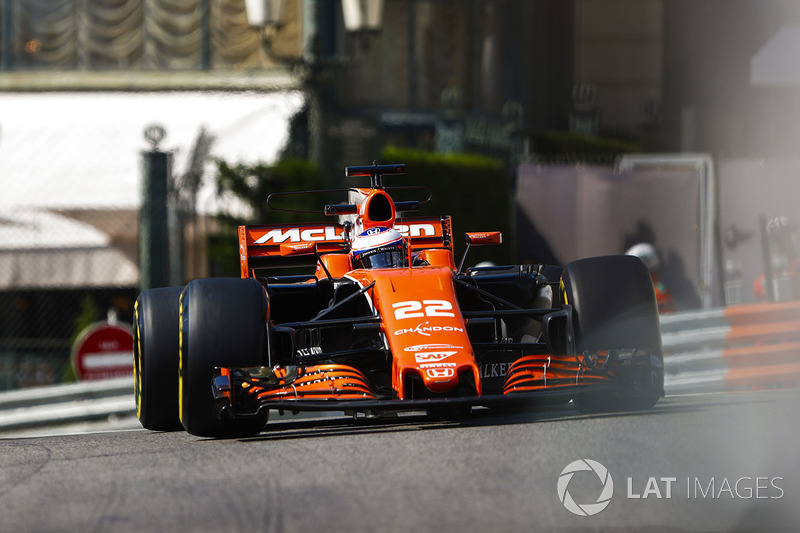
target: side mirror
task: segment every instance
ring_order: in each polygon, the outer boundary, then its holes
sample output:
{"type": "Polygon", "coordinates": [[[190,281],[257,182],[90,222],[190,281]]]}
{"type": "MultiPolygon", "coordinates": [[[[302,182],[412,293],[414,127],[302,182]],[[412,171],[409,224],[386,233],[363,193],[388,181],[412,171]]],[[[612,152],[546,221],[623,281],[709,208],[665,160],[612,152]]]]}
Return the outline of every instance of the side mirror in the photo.
{"type": "Polygon", "coordinates": [[[496,231],[491,232],[484,232],[466,233],[466,243],[469,245],[491,245],[502,244],[502,232],[496,231]]]}
{"type": "Polygon", "coordinates": [[[340,215],[344,215],[357,214],[358,210],[358,206],[353,204],[331,204],[325,206],[324,211],[325,215],[331,216],[340,215]]]}
{"type": "Polygon", "coordinates": [[[466,258],[467,254],[471,246],[494,245],[502,243],[502,232],[496,231],[491,232],[482,232],[466,233],[466,248],[463,255],[457,272],[461,274],[466,258]]]}

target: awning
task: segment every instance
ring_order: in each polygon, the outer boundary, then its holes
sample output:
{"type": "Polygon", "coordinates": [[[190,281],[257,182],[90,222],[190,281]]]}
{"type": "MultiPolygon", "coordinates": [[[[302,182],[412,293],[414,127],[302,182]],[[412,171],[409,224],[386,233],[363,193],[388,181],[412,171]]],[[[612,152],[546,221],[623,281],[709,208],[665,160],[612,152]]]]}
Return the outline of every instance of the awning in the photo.
{"type": "Polygon", "coordinates": [[[137,287],[139,280],[139,267],[120,251],[110,247],[94,247],[96,248],[45,249],[14,251],[0,250],[0,290],[60,289],[101,287],[137,287]]]}
{"type": "Polygon", "coordinates": [[[188,169],[192,149],[201,128],[214,138],[198,194],[197,209],[198,213],[217,213],[221,204],[215,193],[213,157],[235,163],[273,162],[287,139],[289,119],[303,104],[303,94],[297,91],[272,92],[96,93],[0,93],[0,290],[43,288],[137,286],[139,281],[137,250],[138,214],[141,201],[141,152],[150,148],[142,135],[145,127],[156,122],[165,128],[167,135],[160,148],[174,153],[172,174],[181,175],[188,169]]]}
{"type": "Polygon", "coordinates": [[[138,285],[139,275],[135,254],[136,236],[136,225],[125,225],[124,221],[132,218],[130,210],[118,212],[116,218],[120,223],[119,227],[128,227],[127,234],[114,233],[113,228],[107,233],[88,223],[75,220],[61,214],[39,209],[0,209],[0,290],[19,289],[105,287],[119,286],[130,287],[138,285]]]}
{"type": "MultiPolygon", "coordinates": [[[[18,206],[52,208],[137,208],[141,202],[141,151],[151,149],[142,133],[149,124],[160,124],[167,131],[159,149],[174,152],[173,174],[180,175],[186,172],[196,138],[202,128],[214,138],[210,156],[234,163],[273,162],[287,139],[289,118],[303,105],[303,95],[298,90],[266,93],[183,92],[145,93],[136,92],[28,93],[0,93],[0,208],[18,206]]],[[[212,163],[208,161],[198,203],[200,211],[213,211],[215,204],[212,163]]]]}

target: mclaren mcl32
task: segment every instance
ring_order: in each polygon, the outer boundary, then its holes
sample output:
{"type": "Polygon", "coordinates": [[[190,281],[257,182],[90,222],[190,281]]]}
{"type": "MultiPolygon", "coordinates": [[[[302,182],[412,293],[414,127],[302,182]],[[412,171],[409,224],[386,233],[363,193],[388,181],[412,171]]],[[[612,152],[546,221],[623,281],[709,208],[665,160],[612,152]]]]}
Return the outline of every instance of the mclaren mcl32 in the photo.
{"type": "MultiPolygon", "coordinates": [[[[382,176],[405,173],[404,164],[348,167],[345,176],[369,180],[369,186],[342,189],[345,203],[324,205],[328,223],[240,226],[238,231],[241,277],[197,279],[184,286],[144,290],[136,302],[134,322],[135,409],[143,427],[155,430],[186,429],[190,434],[225,438],[256,435],[265,427],[270,411],[332,411],[379,416],[405,411],[422,411],[463,417],[475,406],[503,407],[538,402],[572,402],[583,412],[649,409],[663,396],[663,360],[656,300],[649,271],[636,256],[604,256],[577,260],[562,267],[534,264],[464,268],[464,258],[454,259],[450,216],[408,216],[426,201],[395,201],[382,176]],[[274,275],[278,266],[308,264],[308,275],[274,275]]],[[[500,232],[467,233],[465,247],[501,244],[500,232]]],[[[267,202],[274,207],[280,195],[272,195],[267,202]]]]}

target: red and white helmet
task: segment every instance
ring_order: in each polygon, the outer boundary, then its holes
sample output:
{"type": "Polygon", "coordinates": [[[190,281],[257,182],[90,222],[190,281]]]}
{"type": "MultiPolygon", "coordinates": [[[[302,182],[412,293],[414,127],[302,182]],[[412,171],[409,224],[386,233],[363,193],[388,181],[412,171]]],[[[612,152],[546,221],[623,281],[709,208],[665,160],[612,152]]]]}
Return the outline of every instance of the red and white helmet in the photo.
{"type": "Polygon", "coordinates": [[[366,230],[354,238],[351,244],[351,254],[354,267],[367,269],[400,267],[404,265],[406,258],[406,243],[402,236],[397,230],[386,227],[373,227],[366,230]]]}

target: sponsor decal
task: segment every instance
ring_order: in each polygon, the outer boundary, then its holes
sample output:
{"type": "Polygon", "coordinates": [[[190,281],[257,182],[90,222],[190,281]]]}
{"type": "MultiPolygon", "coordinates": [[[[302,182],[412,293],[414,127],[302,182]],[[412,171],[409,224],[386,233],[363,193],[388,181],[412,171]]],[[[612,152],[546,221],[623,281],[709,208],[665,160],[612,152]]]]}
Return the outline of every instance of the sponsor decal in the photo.
{"type": "Polygon", "coordinates": [[[441,361],[452,355],[456,354],[456,351],[444,351],[442,352],[423,352],[415,354],[415,359],[417,363],[432,362],[436,362],[441,361]]]}
{"type": "Polygon", "coordinates": [[[413,328],[405,328],[399,329],[394,332],[395,335],[403,335],[409,333],[417,333],[427,337],[431,336],[431,333],[446,332],[454,332],[463,333],[465,329],[455,326],[431,326],[427,321],[417,325],[413,328]]]}
{"type": "Polygon", "coordinates": [[[420,364],[419,367],[422,368],[437,368],[454,367],[458,365],[456,363],[444,362],[438,362],[436,363],[430,363],[420,364]]]}
{"type": "Polygon", "coordinates": [[[429,378],[434,379],[439,379],[450,378],[455,375],[455,369],[451,368],[435,369],[437,368],[429,368],[425,370],[429,378]]]}
{"type": "Polygon", "coordinates": [[[409,352],[419,352],[439,350],[459,350],[463,349],[463,346],[456,346],[448,344],[423,344],[411,346],[404,348],[404,351],[409,352]]]}
{"type": "Polygon", "coordinates": [[[395,225],[394,229],[404,236],[409,237],[436,237],[436,227],[432,224],[412,224],[410,225],[395,225]]]}
{"type": "Polygon", "coordinates": [[[322,354],[323,353],[321,347],[315,347],[299,348],[295,354],[299,357],[304,357],[322,354]]]}
{"type": "Polygon", "coordinates": [[[293,243],[308,241],[339,241],[344,240],[344,234],[341,232],[337,233],[337,226],[324,226],[326,227],[310,228],[301,230],[300,228],[292,228],[284,229],[278,228],[270,230],[255,241],[255,244],[280,244],[287,241],[293,243]]]}
{"type": "Polygon", "coordinates": [[[376,235],[389,230],[387,229],[389,228],[381,227],[375,227],[368,229],[361,233],[360,236],[367,236],[376,235]]]}
{"type": "MultiPolygon", "coordinates": [[[[278,228],[272,229],[254,241],[257,244],[280,244],[288,241],[294,243],[308,241],[339,241],[344,240],[343,231],[338,227],[333,225],[313,228],[278,228]]],[[[404,236],[417,237],[436,237],[436,227],[432,224],[422,224],[399,225],[394,228],[404,236]]],[[[378,234],[384,228],[374,228],[378,234]]],[[[368,232],[373,230],[365,230],[368,232]]]]}
{"type": "Polygon", "coordinates": [[[485,363],[479,365],[479,374],[481,378],[504,377],[507,375],[507,370],[510,363],[485,363]]]}

